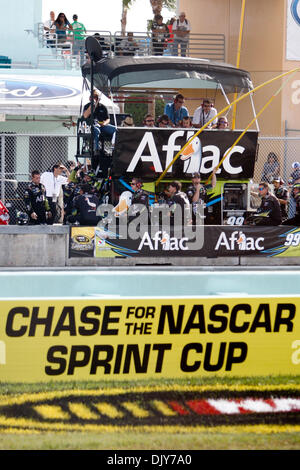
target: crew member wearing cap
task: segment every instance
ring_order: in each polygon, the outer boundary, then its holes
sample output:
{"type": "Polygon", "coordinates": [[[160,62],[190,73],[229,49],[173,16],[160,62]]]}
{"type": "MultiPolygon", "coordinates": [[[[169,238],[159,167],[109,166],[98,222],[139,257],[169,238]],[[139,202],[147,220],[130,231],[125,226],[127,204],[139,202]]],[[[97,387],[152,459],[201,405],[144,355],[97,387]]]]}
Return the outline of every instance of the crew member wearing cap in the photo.
{"type": "Polygon", "coordinates": [[[296,209],[294,217],[288,219],[283,222],[283,225],[300,226],[300,183],[295,183],[292,189],[292,194],[296,204],[296,209]]]}
{"type": "Polygon", "coordinates": [[[102,104],[100,102],[100,96],[97,90],[94,90],[90,98],[90,102],[85,105],[83,109],[83,116],[85,120],[91,117],[92,108],[91,104],[92,100],[94,105],[93,107],[94,129],[94,148],[96,151],[99,150],[99,138],[102,137],[108,140],[112,140],[116,131],[116,127],[110,124],[110,119],[107,108],[102,104]]]}
{"type": "MultiPolygon", "coordinates": [[[[52,225],[55,221],[58,207],[58,201],[60,194],[62,186],[67,184],[71,180],[69,179],[70,175],[69,170],[62,164],[58,163],[58,164],[53,165],[51,171],[47,171],[42,173],[40,179],[40,183],[44,185],[46,190],[46,197],[49,204],[52,217],[47,219],[47,224],[52,225]]],[[[63,208],[60,209],[63,211],[63,208]]]]}
{"type": "Polygon", "coordinates": [[[205,210],[208,196],[207,194],[209,190],[213,189],[216,185],[217,180],[216,179],[216,175],[217,167],[213,169],[212,175],[211,184],[207,185],[205,184],[201,184],[201,179],[199,173],[192,173],[192,184],[186,189],[186,194],[189,200],[192,205],[192,219],[194,225],[196,222],[196,216],[200,216],[201,212],[201,208],[205,210]]]}
{"type": "Polygon", "coordinates": [[[280,205],[278,200],[270,191],[269,184],[264,181],[259,183],[258,191],[259,189],[259,195],[261,199],[261,205],[254,214],[249,216],[244,223],[246,225],[274,226],[282,225],[282,218],[280,205]]]}
{"type": "Polygon", "coordinates": [[[281,177],[276,177],[273,179],[274,193],[274,194],[277,198],[280,204],[281,212],[282,216],[282,220],[284,220],[288,218],[288,214],[287,210],[289,197],[288,189],[283,186],[284,182],[281,177]]]}
{"type": "Polygon", "coordinates": [[[290,196],[288,210],[288,216],[290,219],[293,218],[296,212],[296,202],[293,196],[293,190],[292,192],[293,185],[300,182],[300,164],[299,162],[295,162],[291,165],[293,170],[290,176],[289,181],[289,185],[291,192],[290,191],[290,196]]]}

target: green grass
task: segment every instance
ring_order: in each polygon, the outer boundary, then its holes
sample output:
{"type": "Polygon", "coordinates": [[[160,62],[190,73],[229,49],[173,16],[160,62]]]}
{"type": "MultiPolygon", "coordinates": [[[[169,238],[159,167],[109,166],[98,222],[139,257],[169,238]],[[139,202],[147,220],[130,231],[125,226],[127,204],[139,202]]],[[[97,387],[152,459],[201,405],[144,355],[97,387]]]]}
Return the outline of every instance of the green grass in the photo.
{"type": "MultiPolygon", "coordinates": [[[[0,433],[0,450],[300,450],[300,433],[292,432],[268,433],[234,432],[230,427],[226,433],[217,432],[173,433],[162,432],[158,433],[137,431],[129,432],[117,432],[113,433],[107,432],[67,432],[55,433],[47,432],[39,434],[21,433],[0,433]]],[[[300,376],[271,376],[255,378],[230,378],[218,379],[212,378],[198,379],[194,378],[182,380],[147,380],[131,382],[55,382],[30,384],[18,383],[0,383],[0,395],[5,396],[13,394],[32,393],[68,390],[85,390],[121,388],[130,390],[134,386],[153,386],[162,385],[166,386],[179,385],[209,385],[213,386],[219,384],[226,386],[241,385],[270,386],[288,385],[292,388],[300,383],[300,376]]]]}

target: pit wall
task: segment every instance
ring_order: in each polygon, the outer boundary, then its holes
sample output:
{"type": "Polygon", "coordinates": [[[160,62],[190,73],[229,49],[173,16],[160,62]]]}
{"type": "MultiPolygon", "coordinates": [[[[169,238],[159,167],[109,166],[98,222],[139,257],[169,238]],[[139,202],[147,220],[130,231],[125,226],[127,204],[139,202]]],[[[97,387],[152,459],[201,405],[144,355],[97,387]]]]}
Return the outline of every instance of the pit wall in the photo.
{"type": "Polygon", "coordinates": [[[70,239],[70,226],[56,225],[58,226],[6,226],[0,227],[0,266],[4,268],[21,268],[40,267],[44,268],[63,267],[132,266],[150,265],[163,266],[265,266],[273,265],[292,266],[300,266],[300,257],[292,255],[275,257],[247,256],[224,256],[220,257],[174,256],[164,256],[120,258],[98,258],[85,256],[75,257],[70,257],[69,243],[70,239]]]}

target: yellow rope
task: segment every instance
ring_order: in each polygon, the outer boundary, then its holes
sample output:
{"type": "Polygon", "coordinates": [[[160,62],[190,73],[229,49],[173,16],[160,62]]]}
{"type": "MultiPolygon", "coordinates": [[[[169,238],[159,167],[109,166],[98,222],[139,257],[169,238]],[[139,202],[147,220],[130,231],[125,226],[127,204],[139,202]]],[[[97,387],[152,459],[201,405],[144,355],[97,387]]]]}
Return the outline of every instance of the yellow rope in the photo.
{"type": "Polygon", "coordinates": [[[169,169],[179,157],[184,149],[191,143],[193,139],[197,136],[205,129],[209,126],[209,124],[215,120],[215,118],[221,115],[227,111],[230,107],[237,103],[241,101],[251,94],[269,84],[270,84],[279,79],[289,75],[298,71],[300,71],[300,67],[298,67],[275,77],[264,82],[238,98],[224,108],[213,117],[196,132],[186,143],[178,152],[170,163],[162,173],[156,181],[155,184],[157,186],[169,169]]]}

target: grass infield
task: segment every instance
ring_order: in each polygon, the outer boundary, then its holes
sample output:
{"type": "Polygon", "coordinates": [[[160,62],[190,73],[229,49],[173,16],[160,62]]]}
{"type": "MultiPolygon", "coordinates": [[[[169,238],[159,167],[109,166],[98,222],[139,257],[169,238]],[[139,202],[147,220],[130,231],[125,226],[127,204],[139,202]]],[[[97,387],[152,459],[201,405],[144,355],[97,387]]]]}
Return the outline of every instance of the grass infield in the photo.
{"type": "Polygon", "coordinates": [[[0,450],[7,450],[132,450],[210,450],[272,450],[300,450],[300,407],[286,411],[284,407],[273,413],[267,412],[273,402],[284,404],[300,400],[300,376],[270,376],[255,378],[211,378],[199,379],[114,382],[54,382],[29,384],[21,383],[0,383],[0,450]],[[241,413],[216,411],[210,403],[220,403],[223,407],[242,404],[249,405],[241,413]],[[258,410],[250,408],[253,404],[267,407],[258,410]]]}

